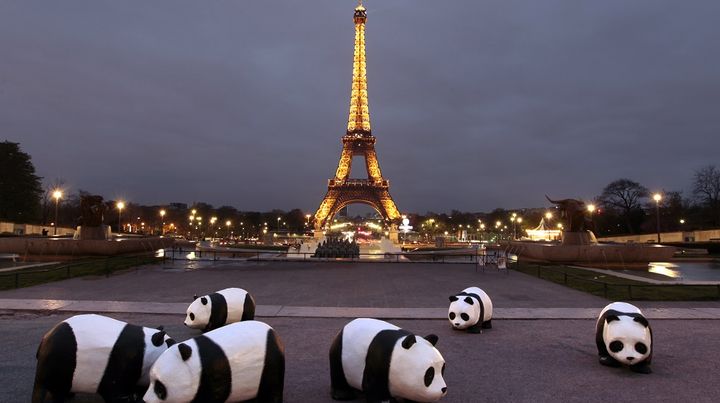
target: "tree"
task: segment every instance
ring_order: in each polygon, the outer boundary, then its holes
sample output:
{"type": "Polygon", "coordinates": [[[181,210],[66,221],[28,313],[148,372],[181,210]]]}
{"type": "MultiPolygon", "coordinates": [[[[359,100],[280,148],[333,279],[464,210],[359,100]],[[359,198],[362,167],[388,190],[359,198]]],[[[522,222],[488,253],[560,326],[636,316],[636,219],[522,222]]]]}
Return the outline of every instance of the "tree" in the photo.
{"type": "Polygon", "coordinates": [[[606,210],[618,211],[623,218],[628,232],[633,233],[640,227],[644,218],[644,212],[642,208],[641,199],[645,198],[649,195],[648,189],[638,183],[628,179],[623,178],[612,182],[606,186],[598,199],[603,205],[606,210]]]}
{"type": "Polygon", "coordinates": [[[0,220],[27,223],[36,221],[40,215],[40,204],[42,193],[41,178],[37,176],[29,155],[21,151],[18,143],[6,141],[0,143],[0,220]]]}
{"type": "Polygon", "coordinates": [[[713,165],[712,164],[695,171],[693,185],[693,194],[708,210],[715,224],[720,224],[720,169],[713,165]]]}

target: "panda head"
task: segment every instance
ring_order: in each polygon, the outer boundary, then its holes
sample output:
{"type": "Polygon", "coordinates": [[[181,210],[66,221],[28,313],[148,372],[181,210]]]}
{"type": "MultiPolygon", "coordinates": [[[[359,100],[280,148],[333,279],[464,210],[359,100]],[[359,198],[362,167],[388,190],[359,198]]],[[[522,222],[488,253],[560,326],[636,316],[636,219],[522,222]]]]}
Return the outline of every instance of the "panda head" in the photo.
{"type": "Polygon", "coordinates": [[[159,356],[177,342],[167,335],[162,326],[161,325],[158,329],[144,328],[145,342],[145,349],[143,357],[143,364],[140,384],[145,385],[149,384],[149,371],[153,363],[157,360],[159,356]]]}
{"type": "Polygon", "coordinates": [[[603,340],[611,357],[624,364],[629,365],[640,363],[651,355],[652,342],[651,332],[648,322],[644,317],[640,316],[615,315],[611,314],[606,317],[606,324],[603,336],[603,340]]]}
{"type": "Polygon", "coordinates": [[[199,371],[194,369],[200,368],[200,360],[187,343],[180,343],[172,346],[157,359],[150,371],[150,384],[143,398],[143,402],[150,403],[187,402],[192,401],[199,386],[199,371]]]}
{"type": "Polygon", "coordinates": [[[434,335],[430,335],[423,338],[410,335],[402,339],[393,351],[389,373],[389,383],[390,391],[393,397],[399,397],[418,402],[436,402],[448,392],[444,378],[445,362],[441,354],[435,347],[438,337],[434,335]]]}
{"type": "Polygon", "coordinates": [[[193,302],[191,303],[186,312],[186,318],[184,322],[185,325],[191,328],[200,329],[204,329],[208,324],[210,320],[212,305],[211,299],[207,295],[199,298],[196,295],[193,302]]]}
{"type": "Polygon", "coordinates": [[[470,327],[476,324],[480,321],[480,307],[478,302],[469,296],[451,296],[449,298],[451,302],[449,308],[448,318],[454,329],[462,330],[470,327]]]}

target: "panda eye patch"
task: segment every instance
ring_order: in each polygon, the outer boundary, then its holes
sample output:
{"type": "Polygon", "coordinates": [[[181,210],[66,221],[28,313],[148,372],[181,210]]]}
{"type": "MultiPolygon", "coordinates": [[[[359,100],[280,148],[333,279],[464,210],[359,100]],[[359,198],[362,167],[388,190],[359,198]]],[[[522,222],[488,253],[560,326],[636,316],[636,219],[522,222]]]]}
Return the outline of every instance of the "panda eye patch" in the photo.
{"type": "Polygon", "coordinates": [[[450,312],[452,313],[449,313],[449,319],[451,320],[455,319],[456,315],[454,312],[450,312]]]}
{"type": "Polygon", "coordinates": [[[441,369],[441,375],[445,376],[444,375],[444,373],[446,365],[444,362],[443,365],[441,369]]]}
{"type": "Polygon", "coordinates": [[[162,382],[158,380],[156,380],[154,387],[154,391],[158,398],[162,400],[165,400],[167,396],[167,392],[166,388],[162,382]]]}
{"type": "Polygon", "coordinates": [[[434,375],[435,371],[433,367],[429,367],[426,372],[424,378],[424,383],[426,387],[430,386],[434,378],[434,375]]]}
{"type": "Polygon", "coordinates": [[[461,317],[464,321],[468,321],[470,318],[468,314],[464,313],[463,313],[460,315],[461,317]]]}
{"type": "Polygon", "coordinates": [[[638,353],[643,354],[647,353],[648,350],[646,345],[643,343],[639,342],[635,344],[635,349],[638,353]]]}
{"type": "Polygon", "coordinates": [[[622,349],[623,351],[624,346],[622,342],[616,340],[616,341],[611,342],[609,346],[610,350],[615,353],[620,352],[622,349]]]}
{"type": "Polygon", "coordinates": [[[191,312],[189,315],[189,316],[191,320],[195,320],[195,316],[194,313],[191,312]]]}

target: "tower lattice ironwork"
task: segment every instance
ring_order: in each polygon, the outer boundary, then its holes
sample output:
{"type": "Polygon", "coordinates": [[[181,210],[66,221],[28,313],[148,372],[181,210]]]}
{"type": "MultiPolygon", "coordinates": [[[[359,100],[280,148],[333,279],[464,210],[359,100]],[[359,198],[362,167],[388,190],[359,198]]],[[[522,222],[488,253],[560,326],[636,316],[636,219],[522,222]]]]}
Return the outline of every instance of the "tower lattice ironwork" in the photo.
{"type": "Polygon", "coordinates": [[[398,221],[401,216],[389,192],[389,182],[382,177],[375,149],[375,138],[371,133],[367,88],[365,46],[365,24],[367,17],[366,10],[361,3],[354,10],[355,36],[352,85],[347,130],[342,139],[343,147],[339,163],[334,178],[329,180],[327,192],[315,214],[315,228],[318,232],[323,229],[328,221],[340,210],[349,204],[360,203],[371,205],[385,220],[398,221]],[[368,179],[350,179],[352,160],[354,156],[364,156],[368,179]]]}

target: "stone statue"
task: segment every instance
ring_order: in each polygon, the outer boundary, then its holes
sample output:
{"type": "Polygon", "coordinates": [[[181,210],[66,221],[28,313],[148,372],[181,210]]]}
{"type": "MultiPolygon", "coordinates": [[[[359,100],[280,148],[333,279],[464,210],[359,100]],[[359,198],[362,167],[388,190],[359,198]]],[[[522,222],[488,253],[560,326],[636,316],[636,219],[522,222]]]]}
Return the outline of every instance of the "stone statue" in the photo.
{"type": "Polygon", "coordinates": [[[98,195],[87,195],[81,197],[81,222],[83,226],[90,227],[98,227],[102,225],[104,220],[104,214],[106,207],[103,201],[103,197],[98,195]]]}
{"type": "Polygon", "coordinates": [[[103,198],[98,195],[85,195],[81,197],[81,215],[79,221],[80,223],[72,239],[81,240],[105,240],[110,239],[111,235],[109,226],[103,224],[104,218],[104,213],[107,208],[103,202],[103,198]]]}
{"type": "Polygon", "coordinates": [[[546,197],[551,203],[555,204],[560,212],[560,217],[564,219],[564,226],[566,231],[575,232],[579,232],[587,230],[591,230],[592,224],[587,215],[588,210],[585,202],[579,200],[573,199],[552,200],[546,194],[546,197]]]}

